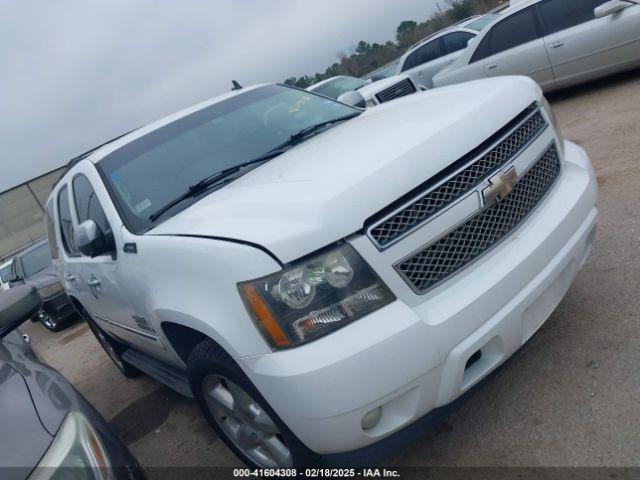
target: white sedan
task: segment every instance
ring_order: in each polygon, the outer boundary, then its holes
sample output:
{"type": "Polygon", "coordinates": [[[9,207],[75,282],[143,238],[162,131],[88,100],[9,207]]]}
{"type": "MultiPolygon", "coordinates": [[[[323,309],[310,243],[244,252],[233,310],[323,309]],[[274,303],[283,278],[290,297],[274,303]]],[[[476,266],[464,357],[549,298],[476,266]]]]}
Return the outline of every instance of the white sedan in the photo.
{"type": "Polygon", "coordinates": [[[433,82],[436,87],[487,77],[506,75],[527,75],[537,81],[545,91],[554,90],[640,66],[640,2],[636,0],[525,0],[493,15],[493,19],[452,65],[435,76],[433,82]]]}
{"type": "Polygon", "coordinates": [[[371,107],[408,95],[415,93],[421,90],[407,74],[403,75],[397,75],[373,82],[372,81],[348,76],[336,76],[312,85],[306,90],[348,103],[354,103],[345,99],[344,95],[350,92],[356,91],[362,95],[365,105],[357,105],[355,106],[371,107]]]}
{"type": "Polygon", "coordinates": [[[468,45],[488,23],[492,22],[493,16],[487,15],[481,17],[474,17],[429,36],[410,48],[400,59],[396,68],[396,74],[409,74],[415,83],[426,88],[433,88],[433,76],[453,63],[463,52],[468,45]]]}

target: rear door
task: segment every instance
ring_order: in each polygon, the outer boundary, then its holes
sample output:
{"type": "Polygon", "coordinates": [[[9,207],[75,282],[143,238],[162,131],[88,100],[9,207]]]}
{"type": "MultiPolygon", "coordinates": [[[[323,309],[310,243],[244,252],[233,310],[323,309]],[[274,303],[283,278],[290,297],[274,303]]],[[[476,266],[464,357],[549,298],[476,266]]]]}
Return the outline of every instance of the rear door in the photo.
{"type": "Polygon", "coordinates": [[[542,34],[542,29],[535,6],[525,9],[509,16],[492,27],[490,34],[488,55],[484,60],[485,73],[487,77],[507,75],[526,75],[537,81],[543,89],[550,89],[556,84],[542,34]]]}
{"type": "Polygon", "coordinates": [[[444,65],[437,71],[431,75],[431,80],[434,75],[454,62],[462,53],[467,47],[470,41],[476,37],[476,34],[469,32],[457,31],[445,35],[441,37],[443,57],[442,57],[444,65]]]}
{"type": "Polygon", "coordinates": [[[408,56],[402,68],[402,73],[408,74],[417,85],[421,85],[428,88],[432,88],[432,79],[435,74],[446,67],[447,60],[443,58],[445,54],[442,48],[442,43],[440,38],[436,38],[419,47],[408,56]]]}
{"type": "Polygon", "coordinates": [[[594,10],[607,0],[546,0],[540,3],[540,10],[547,33],[545,41],[558,86],[566,86],[622,69],[626,66],[640,61],[640,5],[631,6],[618,13],[596,20],[594,10]]]}

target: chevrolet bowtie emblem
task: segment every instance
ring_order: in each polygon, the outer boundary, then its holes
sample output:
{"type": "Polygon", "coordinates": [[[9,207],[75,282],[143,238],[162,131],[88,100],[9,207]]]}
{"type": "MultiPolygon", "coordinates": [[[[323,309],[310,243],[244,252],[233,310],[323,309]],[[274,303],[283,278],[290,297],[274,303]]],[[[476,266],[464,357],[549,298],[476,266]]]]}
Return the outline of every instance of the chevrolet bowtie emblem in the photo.
{"type": "Polygon", "coordinates": [[[482,191],[485,205],[491,204],[499,198],[501,200],[505,199],[513,189],[518,179],[518,175],[514,166],[505,172],[499,172],[489,179],[490,185],[482,191]]]}

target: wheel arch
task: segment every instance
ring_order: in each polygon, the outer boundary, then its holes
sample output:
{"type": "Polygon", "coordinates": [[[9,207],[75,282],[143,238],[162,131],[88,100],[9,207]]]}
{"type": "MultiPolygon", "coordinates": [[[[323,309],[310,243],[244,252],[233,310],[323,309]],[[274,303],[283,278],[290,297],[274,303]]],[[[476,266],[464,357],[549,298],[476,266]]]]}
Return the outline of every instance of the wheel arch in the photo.
{"type": "Polygon", "coordinates": [[[162,332],[172,348],[186,366],[189,356],[194,348],[204,340],[209,340],[228,355],[229,353],[219,342],[202,332],[193,328],[179,323],[168,321],[162,321],[161,326],[162,332]]]}

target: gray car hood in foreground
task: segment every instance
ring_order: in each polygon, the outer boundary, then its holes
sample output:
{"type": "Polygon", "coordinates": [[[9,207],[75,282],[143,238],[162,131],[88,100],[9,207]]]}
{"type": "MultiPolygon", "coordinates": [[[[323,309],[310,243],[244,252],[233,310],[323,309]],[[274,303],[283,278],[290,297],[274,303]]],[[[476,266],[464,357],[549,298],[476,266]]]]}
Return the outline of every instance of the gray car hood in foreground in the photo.
{"type": "Polygon", "coordinates": [[[0,414],[0,464],[3,468],[2,479],[24,479],[43,456],[52,441],[53,437],[43,426],[33,403],[24,378],[8,363],[0,362],[0,406],[2,410],[0,414]]]}
{"type": "Polygon", "coordinates": [[[227,238],[262,245],[284,262],[292,261],[361,230],[366,220],[479,146],[534,102],[542,98],[541,90],[533,81],[524,77],[502,77],[443,88],[415,94],[369,109],[357,117],[320,134],[209,195],[150,231],[148,235],[189,235],[227,238]]]}

